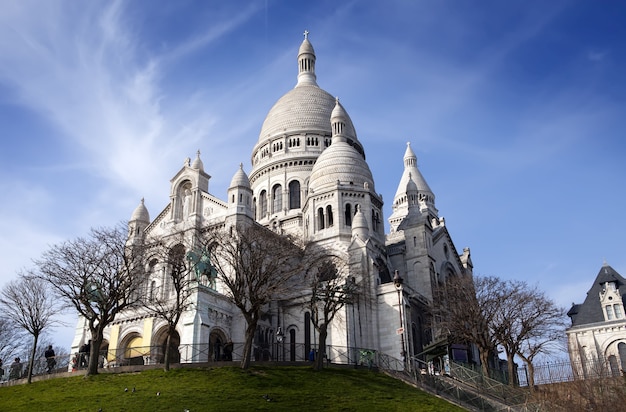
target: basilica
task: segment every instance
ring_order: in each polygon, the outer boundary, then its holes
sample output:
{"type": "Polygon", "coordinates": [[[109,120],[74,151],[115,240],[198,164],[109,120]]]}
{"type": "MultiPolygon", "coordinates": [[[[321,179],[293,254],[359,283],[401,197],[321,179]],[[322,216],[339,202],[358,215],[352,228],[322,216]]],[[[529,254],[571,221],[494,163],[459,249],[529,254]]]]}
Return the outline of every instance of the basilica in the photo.
{"type": "MultiPolygon", "coordinates": [[[[250,168],[233,165],[234,174],[224,199],[209,192],[210,178],[198,152],[193,159],[187,158],[171,179],[170,202],[152,218],[142,200],[130,217],[128,245],[140,244],[147,239],[172,239],[176,233],[250,221],[276,233],[290,235],[340,253],[349,264],[349,276],[363,287],[365,297],[345,305],[330,327],[327,342],[330,350],[345,354],[345,358],[326,354],[335,361],[357,362],[356,355],[364,350],[397,358],[427,360],[443,355],[464,361],[472,357],[471,350],[461,345],[451,345],[437,329],[435,319],[429,309],[433,305],[434,291],[447,277],[473,273],[469,248],[457,251],[443,217],[439,216],[434,194],[419,169],[415,152],[409,143],[398,151],[397,162],[404,162],[404,171],[398,178],[390,216],[383,216],[383,201],[366,160],[366,144],[357,137],[356,128],[342,103],[318,85],[315,51],[306,33],[298,52],[296,84],[271,107],[260,129],[258,140],[252,149],[250,168]],[[386,234],[384,218],[389,222],[386,234]]],[[[204,362],[237,358],[237,345],[244,341],[245,321],[238,309],[230,303],[221,284],[211,279],[198,280],[192,295],[194,305],[181,318],[172,341],[178,362],[204,362]]],[[[278,299],[266,308],[255,336],[255,359],[305,360],[316,344],[316,335],[306,308],[288,299],[278,299]]],[[[139,311],[126,311],[107,328],[102,349],[111,354],[105,361],[158,362],[158,351],[165,343],[167,325],[161,320],[139,311]]],[[[150,293],[166,295],[172,291],[167,284],[167,264],[155,260],[146,263],[150,293]]],[[[79,320],[72,346],[74,353],[90,339],[84,320],[79,320]]]]}

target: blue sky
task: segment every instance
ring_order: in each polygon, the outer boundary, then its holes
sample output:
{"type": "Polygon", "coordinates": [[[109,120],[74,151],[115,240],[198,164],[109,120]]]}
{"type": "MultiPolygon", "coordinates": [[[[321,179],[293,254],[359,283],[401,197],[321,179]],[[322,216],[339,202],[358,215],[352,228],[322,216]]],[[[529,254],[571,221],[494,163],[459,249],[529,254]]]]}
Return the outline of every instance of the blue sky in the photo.
{"type": "MultiPolygon", "coordinates": [[[[265,116],[276,100],[296,84],[296,56],[305,28],[315,49],[318,85],[339,98],[353,120],[388,215],[402,171],[406,141],[410,142],[458,250],[470,246],[476,274],[521,279],[536,284],[563,306],[582,301],[604,260],[626,276],[625,154],[626,90],[626,6],[623,2],[555,1],[288,1],[45,1],[6,1],[0,9],[0,220],[0,285],[13,278],[49,245],[87,233],[90,227],[109,226],[128,218],[143,196],[152,218],[168,203],[170,179],[199,148],[210,179],[209,192],[222,198],[240,162],[250,172],[250,155],[265,116]]],[[[56,332],[60,344],[69,345],[74,326],[56,332]]]]}

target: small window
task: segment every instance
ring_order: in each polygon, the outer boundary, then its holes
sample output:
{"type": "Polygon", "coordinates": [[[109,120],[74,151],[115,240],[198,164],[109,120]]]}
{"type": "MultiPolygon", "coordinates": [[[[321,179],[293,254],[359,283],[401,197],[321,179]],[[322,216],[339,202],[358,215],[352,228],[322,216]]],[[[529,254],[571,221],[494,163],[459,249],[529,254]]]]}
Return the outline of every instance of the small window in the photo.
{"type": "Polygon", "coordinates": [[[260,208],[259,218],[262,219],[266,217],[267,213],[267,193],[264,189],[260,194],[259,199],[259,210],[260,208]]]}
{"type": "Polygon", "coordinates": [[[318,211],[318,230],[320,230],[324,229],[325,226],[323,225],[325,224],[324,219],[324,212],[323,208],[319,208],[318,211]]]}
{"type": "Polygon", "coordinates": [[[623,316],[621,308],[619,304],[615,304],[617,305],[614,305],[614,310],[615,316],[617,319],[621,319],[623,316]]]}
{"type": "Polygon", "coordinates": [[[614,316],[613,313],[613,309],[611,305],[609,305],[605,307],[607,316],[607,320],[612,320],[614,316]]]}
{"type": "Polygon", "coordinates": [[[334,225],[333,218],[332,208],[329,204],[326,209],[327,227],[330,227],[334,225]]]}

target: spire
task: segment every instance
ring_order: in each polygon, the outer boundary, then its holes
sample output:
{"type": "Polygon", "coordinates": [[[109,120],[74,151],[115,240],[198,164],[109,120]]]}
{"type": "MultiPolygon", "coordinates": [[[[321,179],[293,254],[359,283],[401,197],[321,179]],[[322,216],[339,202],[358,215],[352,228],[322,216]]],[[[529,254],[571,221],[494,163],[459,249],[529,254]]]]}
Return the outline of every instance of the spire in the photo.
{"type": "Polygon", "coordinates": [[[308,38],[309,30],[304,30],[304,39],[300,47],[298,55],[298,79],[296,87],[300,85],[313,85],[317,87],[315,71],[315,63],[316,59],[315,52],[308,38]]]}
{"type": "Polygon", "coordinates": [[[417,186],[419,193],[420,201],[424,202],[427,206],[434,206],[435,200],[434,194],[419,170],[417,166],[417,158],[411,147],[410,142],[407,142],[407,147],[403,158],[404,164],[404,171],[401,180],[394,198],[394,205],[400,196],[401,197],[406,196],[406,191],[409,180],[413,180],[417,186]]]}

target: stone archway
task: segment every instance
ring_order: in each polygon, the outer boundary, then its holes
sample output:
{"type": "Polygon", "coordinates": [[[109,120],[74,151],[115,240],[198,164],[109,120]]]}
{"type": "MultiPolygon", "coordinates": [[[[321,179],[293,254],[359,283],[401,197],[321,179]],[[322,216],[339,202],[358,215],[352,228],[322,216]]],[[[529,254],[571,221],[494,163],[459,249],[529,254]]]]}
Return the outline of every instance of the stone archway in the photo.
{"type": "MultiPolygon", "coordinates": [[[[151,351],[150,355],[154,362],[159,363],[164,363],[166,350],[167,338],[167,327],[163,327],[155,336],[154,340],[155,344],[151,347],[151,351]]],[[[180,353],[179,349],[180,343],[180,336],[178,332],[174,330],[170,339],[169,360],[171,364],[176,363],[180,363],[180,353]]]]}
{"type": "Polygon", "coordinates": [[[149,348],[145,348],[143,344],[143,338],[138,332],[132,332],[124,337],[121,342],[118,360],[122,365],[144,365],[144,357],[149,354],[149,348]]]}
{"type": "Polygon", "coordinates": [[[232,343],[228,339],[225,333],[221,329],[215,328],[210,332],[209,339],[209,361],[228,361],[232,360],[232,343]]]}

